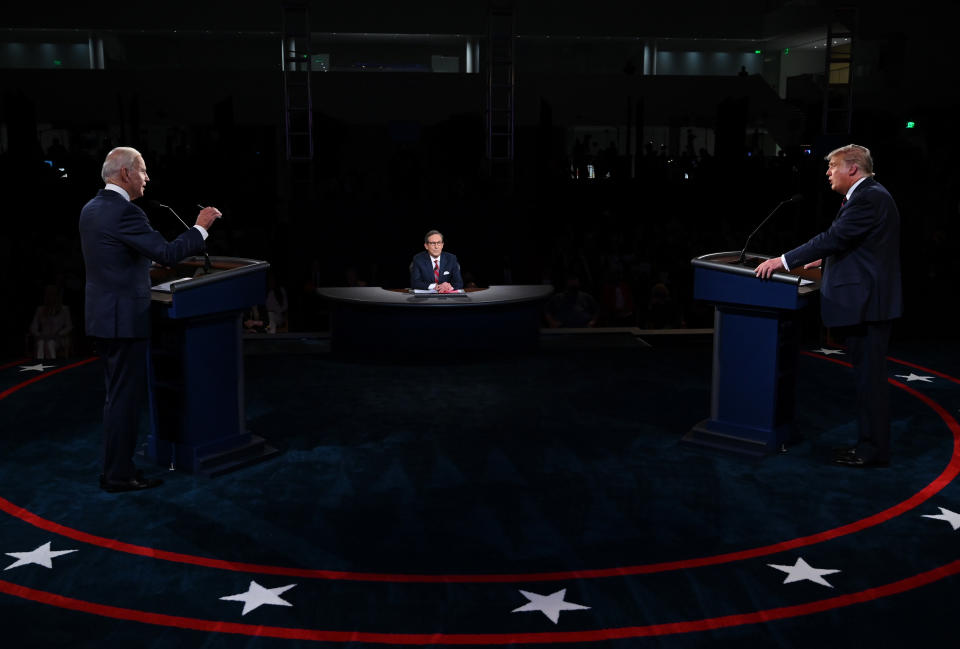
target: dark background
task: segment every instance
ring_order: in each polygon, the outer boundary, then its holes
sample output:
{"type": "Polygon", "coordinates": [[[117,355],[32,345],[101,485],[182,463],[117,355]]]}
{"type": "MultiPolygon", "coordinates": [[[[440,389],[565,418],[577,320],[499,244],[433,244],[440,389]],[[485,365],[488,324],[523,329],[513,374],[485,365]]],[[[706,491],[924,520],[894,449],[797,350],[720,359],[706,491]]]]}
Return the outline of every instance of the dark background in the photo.
{"type": "MultiPolygon", "coordinates": [[[[411,3],[310,4],[315,52],[330,52],[330,71],[312,73],[314,162],[300,165],[286,160],[282,100],[281,3],[189,3],[48,11],[28,4],[5,9],[0,24],[0,190],[3,194],[0,293],[5,309],[0,357],[23,355],[25,333],[46,284],[59,285],[76,324],[77,351],[83,352],[83,270],[76,225],[80,208],[101,186],[99,166],[110,147],[129,144],[143,152],[151,179],[145,196],[171,205],[190,223],[199,204],[218,206],[226,215],[211,232],[211,254],[266,259],[289,296],[291,331],[324,330],[326,315],[311,290],[318,285],[406,286],[406,267],[428,228],[439,228],[476,284],[562,282],[574,275],[601,304],[601,323],[653,327],[711,327],[712,312],[691,301],[690,257],[735,248],[780,200],[803,192],[804,202],[786,207],[750,247],[757,252],[781,253],[827,227],[840,200],[825,183],[823,155],[835,146],[855,142],[872,148],[878,180],[891,190],[901,210],[906,314],[895,335],[901,338],[956,337],[952,316],[956,290],[949,276],[957,233],[956,128],[960,91],[950,55],[949,3],[921,3],[883,12],[858,3],[850,134],[822,132],[823,73],[790,77],[785,100],[770,88],[784,59],[770,53],[780,35],[821,29],[836,16],[834,3],[762,0],[725,8],[714,3],[516,2],[516,152],[511,183],[492,174],[485,158],[485,73],[430,73],[431,55],[458,56],[463,71],[463,40],[471,38],[485,46],[488,4],[481,1],[450,3],[419,0],[411,3]],[[708,40],[714,50],[763,50],[762,61],[747,77],[714,73],[702,75],[644,74],[644,43],[676,43],[708,40]],[[622,135],[613,149],[576,148],[586,126],[647,127],[631,149],[622,135]],[[622,280],[638,305],[629,322],[614,316],[606,296],[622,280]],[[648,300],[657,284],[667,287],[674,309],[666,319],[653,317],[648,300]],[[103,42],[103,69],[89,70],[89,39],[103,42]],[[701,155],[704,128],[714,133],[710,156],[701,155]],[[585,179],[587,163],[594,165],[598,178],[585,179]]],[[[168,214],[145,206],[156,228],[173,237],[181,227],[168,214]]]]}

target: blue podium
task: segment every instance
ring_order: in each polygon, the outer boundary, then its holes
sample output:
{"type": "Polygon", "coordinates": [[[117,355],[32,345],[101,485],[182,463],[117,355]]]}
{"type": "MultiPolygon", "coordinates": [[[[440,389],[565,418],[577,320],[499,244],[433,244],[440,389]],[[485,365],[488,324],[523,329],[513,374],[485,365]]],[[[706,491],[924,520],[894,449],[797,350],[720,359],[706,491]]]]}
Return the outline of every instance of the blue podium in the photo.
{"type": "Polygon", "coordinates": [[[791,273],[776,273],[764,281],[754,275],[754,268],[769,257],[752,254],[742,263],[738,263],[740,252],[721,252],[694,258],[694,298],[715,304],[715,314],[710,418],[700,422],[683,437],[684,442],[754,456],[761,456],[783,451],[798,435],[795,420],[796,375],[800,338],[798,313],[819,288],[819,271],[795,271],[791,273]]]}
{"type": "Polygon", "coordinates": [[[146,456],[155,463],[191,473],[215,476],[271,457],[278,452],[262,439],[246,430],[244,399],[244,367],[242,343],[242,318],[244,310],[265,300],[267,262],[238,258],[212,257],[210,272],[203,273],[204,258],[194,256],[167,270],[153,271],[151,352],[149,358],[151,430],[147,442],[146,456]]]}

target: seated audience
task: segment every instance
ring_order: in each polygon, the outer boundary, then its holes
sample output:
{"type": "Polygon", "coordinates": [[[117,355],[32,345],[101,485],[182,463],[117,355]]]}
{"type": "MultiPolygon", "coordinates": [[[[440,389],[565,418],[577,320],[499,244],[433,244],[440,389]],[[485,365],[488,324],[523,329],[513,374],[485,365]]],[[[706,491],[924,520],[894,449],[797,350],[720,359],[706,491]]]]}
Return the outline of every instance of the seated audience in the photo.
{"type": "Polygon", "coordinates": [[[49,285],[45,287],[44,304],[37,308],[30,326],[30,334],[35,344],[35,355],[38,360],[55,359],[59,355],[66,358],[70,352],[70,334],[72,330],[72,320],[69,308],[61,303],[60,290],[55,286],[49,285]]]}

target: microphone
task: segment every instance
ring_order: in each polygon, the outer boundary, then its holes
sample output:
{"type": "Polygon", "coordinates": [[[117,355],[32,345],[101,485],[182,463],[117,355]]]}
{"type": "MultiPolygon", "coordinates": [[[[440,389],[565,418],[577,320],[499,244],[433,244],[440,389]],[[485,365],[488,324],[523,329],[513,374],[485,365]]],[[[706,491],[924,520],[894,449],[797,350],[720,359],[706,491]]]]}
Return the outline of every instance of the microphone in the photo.
{"type": "Polygon", "coordinates": [[[740,264],[744,263],[746,251],[753,237],[769,220],[782,206],[788,203],[797,202],[803,200],[803,195],[798,193],[783,201],[778,204],[757,227],[748,237],[736,263],[740,264]]]}
{"type": "MultiPolygon", "coordinates": [[[[191,228],[170,206],[154,200],[152,203],[158,206],[166,209],[178,219],[188,232],[191,228]]],[[[204,256],[204,272],[209,273],[211,269],[211,263],[209,255],[204,244],[203,254],[204,256]]]]}

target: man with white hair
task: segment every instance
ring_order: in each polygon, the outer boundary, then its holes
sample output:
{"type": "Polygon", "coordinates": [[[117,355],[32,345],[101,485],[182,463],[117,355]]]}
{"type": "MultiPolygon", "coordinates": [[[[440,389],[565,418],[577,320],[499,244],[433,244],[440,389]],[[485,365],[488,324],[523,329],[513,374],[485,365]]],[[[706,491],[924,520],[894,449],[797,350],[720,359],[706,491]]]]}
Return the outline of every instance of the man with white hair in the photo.
{"type": "Polygon", "coordinates": [[[118,147],[108,153],[102,167],[104,186],[81,210],[79,228],[86,272],[85,328],[87,334],[95,339],[97,350],[103,360],[106,392],[103,418],[103,472],[100,477],[100,487],[109,492],[141,490],[161,485],[163,480],[145,478],[133,463],[140,414],[147,391],[147,355],[149,351],[151,293],[149,271],[151,260],[169,266],[203,251],[209,228],[221,214],[215,207],[205,207],[198,213],[196,225],[170,242],[151,227],[145,213],[130,201],[142,197],[149,178],[142,155],[131,147],[118,147]]]}
{"type": "Polygon", "coordinates": [[[756,276],[766,278],[780,269],[823,266],[821,289],[821,316],[824,324],[845,340],[855,371],[858,420],[858,443],[854,446],[837,449],[833,463],[853,467],[886,466],[890,460],[889,388],[887,382],[886,358],[892,321],[902,315],[900,256],[900,217],[896,204],[888,191],[874,179],[873,162],[869,149],[851,143],[826,155],[828,166],[826,173],[832,189],[844,196],[836,217],[829,228],[806,243],[780,256],[769,259],[756,268],[756,276]]]}

